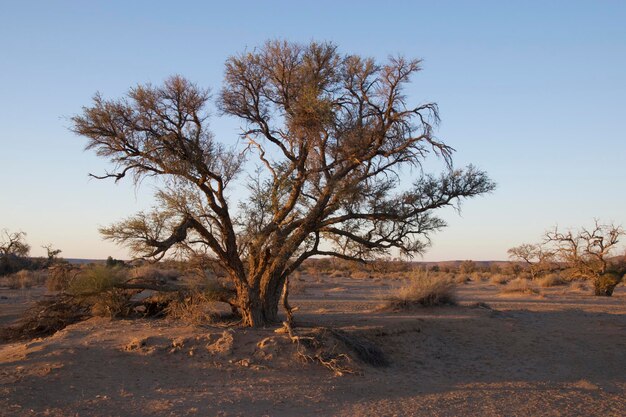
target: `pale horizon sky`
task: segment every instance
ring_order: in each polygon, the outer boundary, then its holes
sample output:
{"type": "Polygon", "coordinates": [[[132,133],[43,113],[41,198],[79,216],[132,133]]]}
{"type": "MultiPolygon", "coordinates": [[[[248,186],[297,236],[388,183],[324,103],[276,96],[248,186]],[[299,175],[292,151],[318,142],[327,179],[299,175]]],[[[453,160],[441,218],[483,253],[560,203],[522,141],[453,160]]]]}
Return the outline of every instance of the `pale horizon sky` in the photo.
{"type": "MultiPolygon", "coordinates": [[[[566,228],[592,225],[593,218],[626,226],[626,139],[626,1],[571,1],[537,2],[465,1],[451,2],[401,1],[390,3],[368,1],[268,2],[229,1],[214,5],[208,2],[122,1],[92,2],[66,1],[0,1],[0,229],[27,232],[33,256],[43,255],[41,245],[52,243],[66,258],[129,258],[126,250],[101,239],[96,229],[152,206],[152,187],[88,179],[88,172],[102,173],[109,165],[83,149],[86,141],[68,131],[69,119],[89,103],[96,90],[108,98],[118,98],[137,83],[160,83],[171,74],[180,74],[216,93],[221,86],[224,61],[229,56],[277,38],[300,42],[333,41],[343,53],[356,53],[382,60],[395,53],[423,59],[423,68],[407,91],[410,103],[438,102],[442,121],[436,135],[457,150],[454,159],[457,166],[472,163],[487,171],[498,187],[495,193],[464,202],[460,215],[449,209],[441,213],[450,226],[432,237],[433,245],[422,260],[507,260],[507,248],[539,240],[545,230],[557,225],[566,228]]],[[[239,121],[216,115],[211,124],[218,139],[235,140],[239,121]]]]}

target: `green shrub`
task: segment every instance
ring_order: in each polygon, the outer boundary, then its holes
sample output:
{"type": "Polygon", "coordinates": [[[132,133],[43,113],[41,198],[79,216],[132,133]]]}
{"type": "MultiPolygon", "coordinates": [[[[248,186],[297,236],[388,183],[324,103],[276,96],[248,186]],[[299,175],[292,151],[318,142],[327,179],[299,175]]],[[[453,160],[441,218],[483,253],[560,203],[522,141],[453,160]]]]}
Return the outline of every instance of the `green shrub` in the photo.
{"type": "Polygon", "coordinates": [[[83,270],[69,283],[67,291],[71,294],[77,296],[98,294],[113,288],[117,284],[123,282],[125,277],[125,272],[123,268],[119,267],[108,267],[105,265],[99,265],[97,264],[88,266],[83,270]]]}

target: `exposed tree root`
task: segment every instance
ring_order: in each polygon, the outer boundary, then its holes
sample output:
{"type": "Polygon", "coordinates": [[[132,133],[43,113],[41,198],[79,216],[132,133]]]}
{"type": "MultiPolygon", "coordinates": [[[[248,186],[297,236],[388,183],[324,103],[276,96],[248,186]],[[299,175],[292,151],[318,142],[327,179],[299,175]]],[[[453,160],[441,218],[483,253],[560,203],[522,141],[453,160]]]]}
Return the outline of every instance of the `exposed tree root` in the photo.
{"type": "Polygon", "coordinates": [[[387,366],[388,362],[380,349],[368,342],[341,331],[320,327],[306,330],[302,335],[296,334],[291,324],[286,320],[283,325],[291,341],[297,345],[298,356],[306,362],[317,362],[333,372],[337,376],[342,376],[348,374],[362,374],[362,370],[351,356],[347,353],[341,352],[348,350],[355,354],[360,361],[371,366],[387,366]]]}

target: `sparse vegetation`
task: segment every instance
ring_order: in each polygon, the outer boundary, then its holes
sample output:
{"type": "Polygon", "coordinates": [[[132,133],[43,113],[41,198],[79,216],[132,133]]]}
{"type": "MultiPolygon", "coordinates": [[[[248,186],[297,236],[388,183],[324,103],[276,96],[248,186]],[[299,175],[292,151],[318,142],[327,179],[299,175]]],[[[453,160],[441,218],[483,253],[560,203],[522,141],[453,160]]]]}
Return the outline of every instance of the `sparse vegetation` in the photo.
{"type": "Polygon", "coordinates": [[[501,293],[513,293],[534,294],[538,294],[539,292],[536,287],[532,284],[531,280],[523,278],[516,278],[505,285],[501,289],[501,293]]]}
{"type": "Polygon", "coordinates": [[[498,273],[496,273],[491,275],[490,280],[491,283],[501,285],[508,283],[511,279],[511,277],[510,276],[498,273]]]}
{"type": "Polygon", "coordinates": [[[581,278],[587,279],[593,282],[595,296],[611,296],[616,286],[622,281],[626,268],[620,262],[611,262],[610,258],[616,249],[620,239],[625,233],[622,227],[612,224],[603,224],[596,219],[592,228],[582,228],[577,231],[570,230],[563,232],[556,227],[545,234],[544,244],[534,245],[525,244],[508,250],[512,257],[524,260],[533,279],[537,277],[540,272],[545,273],[561,270],[566,271],[570,279],[581,278]]]}
{"type": "Polygon", "coordinates": [[[116,285],[124,281],[125,271],[118,267],[109,267],[105,265],[94,264],[87,267],[80,271],[69,284],[67,290],[68,293],[75,296],[87,296],[96,295],[108,290],[113,289],[116,285]]]}
{"type": "Polygon", "coordinates": [[[540,286],[545,288],[550,287],[566,285],[568,284],[568,281],[563,278],[559,273],[551,273],[537,279],[537,282],[540,286]]]}
{"type": "Polygon", "coordinates": [[[66,291],[72,281],[80,271],[81,269],[68,263],[57,263],[48,268],[48,277],[46,281],[46,286],[49,291],[66,291]]]}
{"type": "Polygon", "coordinates": [[[165,316],[174,319],[182,321],[191,324],[198,325],[211,323],[215,321],[219,314],[214,305],[213,296],[209,293],[197,290],[193,290],[186,292],[180,292],[175,294],[164,310],[165,316]]]}
{"type": "Polygon", "coordinates": [[[428,273],[422,273],[417,275],[392,292],[386,299],[386,306],[395,309],[401,309],[410,308],[418,305],[426,307],[450,304],[455,304],[455,299],[454,292],[456,284],[451,278],[428,273]]]}
{"type": "Polygon", "coordinates": [[[8,287],[14,289],[25,289],[41,285],[46,282],[47,276],[46,271],[38,271],[22,270],[15,273],[5,277],[5,281],[8,287]]]}

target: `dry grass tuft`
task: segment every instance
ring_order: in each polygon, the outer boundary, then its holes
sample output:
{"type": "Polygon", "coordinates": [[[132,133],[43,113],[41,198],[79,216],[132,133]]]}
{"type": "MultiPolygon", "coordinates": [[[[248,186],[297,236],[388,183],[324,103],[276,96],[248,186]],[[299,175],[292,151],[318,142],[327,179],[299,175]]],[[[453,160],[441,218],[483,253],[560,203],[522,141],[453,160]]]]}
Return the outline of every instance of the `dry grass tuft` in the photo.
{"type": "Polygon", "coordinates": [[[133,313],[129,303],[130,298],[130,294],[128,291],[117,289],[112,289],[87,300],[91,303],[91,314],[95,316],[113,318],[126,317],[133,313]]]}
{"type": "Polygon", "coordinates": [[[406,284],[394,290],[392,294],[386,298],[386,306],[395,309],[405,309],[420,305],[426,307],[449,304],[447,305],[455,304],[455,299],[454,292],[456,285],[455,281],[446,276],[442,277],[425,273],[420,273],[406,284]]]}
{"type": "Polygon", "coordinates": [[[531,281],[523,278],[516,278],[503,287],[501,290],[502,293],[514,293],[533,294],[537,294],[540,292],[536,288],[532,286],[531,281]]]}
{"type": "Polygon", "coordinates": [[[567,281],[557,273],[551,273],[537,279],[538,284],[543,288],[559,286],[563,285],[567,285],[567,281]]]}
{"type": "Polygon", "coordinates": [[[39,270],[37,271],[22,270],[17,272],[6,277],[5,280],[8,287],[12,289],[26,289],[41,285],[45,283],[48,274],[44,271],[39,270]]]}
{"type": "Polygon", "coordinates": [[[571,286],[572,290],[580,292],[586,292],[590,291],[590,287],[589,286],[586,282],[582,281],[576,281],[571,284],[571,286]]]}
{"type": "Polygon", "coordinates": [[[492,275],[491,274],[490,282],[493,284],[503,285],[509,282],[510,278],[509,276],[502,274],[497,273],[492,275]]]}
{"type": "Polygon", "coordinates": [[[179,270],[171,268],[165,268],[152,264],[145,264],[132,269],[129,275],[130,279],[139,279],[144,281],[163,282],[178,280],[182,274],[179,270]]]}

